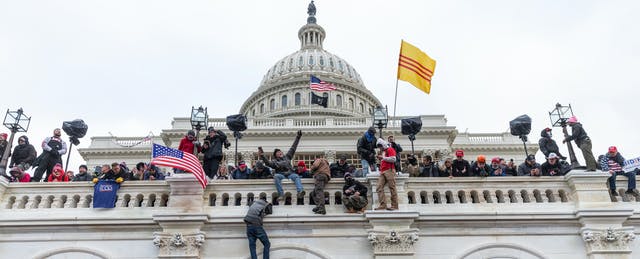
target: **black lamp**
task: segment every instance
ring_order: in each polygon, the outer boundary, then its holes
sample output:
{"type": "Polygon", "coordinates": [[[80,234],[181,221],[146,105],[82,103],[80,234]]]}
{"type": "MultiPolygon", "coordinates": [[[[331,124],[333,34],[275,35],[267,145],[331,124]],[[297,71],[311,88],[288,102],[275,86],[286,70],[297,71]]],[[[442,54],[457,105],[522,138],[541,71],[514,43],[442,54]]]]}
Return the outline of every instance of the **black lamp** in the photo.
{"type": "MultiPolygon", "coordinates": [[[[565,140],[568,136],[567,127],[566,129],[568,119],[574,116],[571,105],[564,106],[559,103],[557,103],[554,109],[548,113],[551,121],[552,127],[562,127],[565,140]]],[[[566,142],[567,145],[572,168],[580,167],[580,165],[575,155],[571,142],[566,142]]]]}
{"type": "Polygon", "coordinates": [[[381,139],[382,137],[382,129],[387,127],[388,121],[388,111],[386,105],[384,108],[380,106],[379,106],[374,109],[373,116],[373,124],[379,129],[380,137],[381,139]]]}
{"type": "MultiPolygon", "coordinates": [[[[196,108],[192,106],[191,116],[190,121],[192,128],[192,129],[196,131],[196,141],[198,141],[199,133],[200,130],[207,127],[208,119],[207,107],[198,106],[200,107],[196,108]]],[[[194,152],[193,150],[194,155],[197,155],[197,146],[194,146],[194,152]]]]}

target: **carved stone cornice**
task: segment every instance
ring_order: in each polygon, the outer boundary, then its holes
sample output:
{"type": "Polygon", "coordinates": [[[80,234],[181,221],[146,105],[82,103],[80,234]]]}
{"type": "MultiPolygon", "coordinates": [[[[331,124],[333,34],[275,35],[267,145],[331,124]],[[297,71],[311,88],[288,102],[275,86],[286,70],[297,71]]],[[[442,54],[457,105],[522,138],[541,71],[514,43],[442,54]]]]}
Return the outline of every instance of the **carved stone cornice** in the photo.
{"type": "Polygon", "coordinates": [[[200,258],[200,249],[204,243],[205,239],[205,234],[202,232],[184,234],[180,232],[173,233],[159,232],[154,232],[153,244],[159,248],[158,258],[200,258]]]}
{"type": "Polygon", "coordinates": [[[414,245],[418,240],[418,236],[416,231],[409,231],[399,232],[395,230],[392,230],[386,233],[385,232],[369,231],[368,239],[372,246],[374,251],[374,255],[413,255],[415,250],[414,249],[414,245]]]}
{"type": "Polygon", "coordinates": [[[633,231],[633,227],[616,228],[610,227],[606,229],[583,229],[582,233],[582,237],[587,247],[587,251],[589,255],[596,253],[605,253],[609,254],[614,253],[623,253],[621,254],[631,253],[630,243],[634,241],[636,237],[633,231]]]}

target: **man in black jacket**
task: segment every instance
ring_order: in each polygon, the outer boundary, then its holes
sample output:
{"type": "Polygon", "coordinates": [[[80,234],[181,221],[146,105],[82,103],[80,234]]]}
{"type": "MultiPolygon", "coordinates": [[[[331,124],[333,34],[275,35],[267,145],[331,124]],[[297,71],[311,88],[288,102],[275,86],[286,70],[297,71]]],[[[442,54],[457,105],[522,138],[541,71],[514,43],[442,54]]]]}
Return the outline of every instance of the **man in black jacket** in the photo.
{"type": "Polygon", "coordinates": [[[375,150],[376,146],[376,136],[375,138],[376,131],[374,127],[369,127],[369,129],[365,132],[363,136],[358,139],[357,146],[357,152],[361,159],[361,161],[363,176],[366,177],[370,170],[375,172],[376,154],[375,150]]]}
{"type": "Polygon", "coordinates": [[[560,154],[558,145],[556,144],[555,140],[552,139],[552,129],[550,128],[546,128],[541,131],[541,137],[539,141],[539,145],[540,151],[546,156],[544,157],[548,157],[549,153],[555,153],[563,160],[567,159],[566,158],[560,154]]]}
{"type": "Polygon", "coordinates": [[[256,240],[259,239],[263,245],[263,258],[269,258],[270,248],[270,242],[267,234],[263,227],[263,218],[267,215],[272,214],[272,204],[267,202],[264,198],[255,200],[249,208],[248,212],[244,218],[244,222],[246,223],[246,232],[249,243],[250,254],[252,259],[257,259],[256,246],[256,240]]]}
{"type": "Polygon", "coordinates": [[[577,118],[573,115],[567,122],[572,129],[572,135],[563,140],[563,143],[574,140],[576,144],[581,150],[587,166],[587,171],[596,171],[596,161],[592,152],[592,143],[590,139],[580,123],[578,122],[577,118]]]}
{"type": "Polygon", "coordinates": [[[274,180],[278,194],[278,200],[282,200],[284,197],[284,192],[281,185],[281,181],[286,178],[290,179],[295,183],[297,192],[297,198],[302,198],[305,194],[300,178],[297,173],[295,173],[291,163],[296,150],[302,135],[302,131],[298,130],[296,137],[289,151],[285,154],[278,148],[274,149],[272,160],[268,160],[264,155],[261,146],[258,150],[258,156],[263,162],[274,170],[274,180]]]}
{"type": "Polygon", "coordinates": [[[565,175],[566,171],[563,167],[563,166],[559,161],[559,156],[558,156],[554,153],[550,153],[548,157],[546,162],[541,165],[541,174],[544,176],[560,176],[565,175]]]}
{"type": "Polygon", "coordinates": [[[18,145],[14,149],[9,166],[10,167],[18,166],[23,170],[27,170],[30,168],[37,156],[36,150],[35,150],[34,146],[30,144],[27,136],[24,135],[18,138],[18,145]]]}
{"type": "Polygon", "coordinates": [[[393,135],[389,135],[388,137],[388,141],[391,145],[392,149],[393,147],[395,151],[396,149],[396,158],[395,167],[397,172],[401,172],[401,156],[400,154],[403,150],[401,146],[395,142],[394,136],[393,135]]]}
{"type": "Polygon", "coordinates": [[[208,178],[213,179],[217,173],[220,163],[223,158],[223,154],[222,150],[223,146],[227,149],[229,148],[230,144],[225,133],[220,130],[215,130],[214,127],[208,127],[208,134],[205,138],[203,147],[201,152],[204,154],[203,163],[203,168],[208,178]]]}
{"type": "Polygon", "coordinates": [[[66,154],[67,150],[67,146],[65,141],[61,139],[61,129],[55,128],[52,137],[48,137],[43,141],[41,146],[43,150],[43,152],[39,158],[38,166],[34,173],[34,177],[30,180],[33,182],[39,182],[42,178],[43,174],[46,171],[45,181],[48,181],[49,175],[53,172],[53,167],[57,164],[62,164],[62,155],[66,154]]]}
{"type": "Polygon", "coordinates": [[[332,163],[330,166],[331,177],[334,178],[343,178],[346,173],[349,172],[349,165],[346,160],[346,156],[342,154],[339,158],[339,161],[332,163]]]}
{"type": "Polygon", "coordinates": [[[343,203],[345,207],[349,213],[358,213],[363,212],[366,207],[368,203],[367,198],[367,194],[368,188],[364,185],[358,181],[353,178],[351,173],[347,173],[344,175],[345,183],[343,189],[343,203]]]}

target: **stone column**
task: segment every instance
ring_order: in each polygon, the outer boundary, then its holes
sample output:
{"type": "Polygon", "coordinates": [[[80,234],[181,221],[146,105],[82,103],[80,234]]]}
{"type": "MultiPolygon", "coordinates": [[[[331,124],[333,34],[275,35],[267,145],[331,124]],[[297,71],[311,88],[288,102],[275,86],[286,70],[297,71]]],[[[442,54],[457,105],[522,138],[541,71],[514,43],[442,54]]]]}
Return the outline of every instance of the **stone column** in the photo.
{"type": "Polygon", "coordinates": [[[603,172],[587,172],[574,170],[565,176],[571,190],[571,198],[575,200],[576,204],[576,215],[582,226],[580,233],[585,243],[587,254],[591,259],[610,258],[622,259],[631,258],[631,250],[628,245],[635,239],[634,227],[623,227],[622,225],[629,217],[633,215],[633,209],[630,204],[621,204],[612,202],[608,192],[606,182],[609,175],[603,172]]]}
{"type": "MultiPolygon", "coordinates": [[[[401,174],[396,176],[396,186],[398,197],[398,201],[400,210],[403,210],[403,205],[408,204],[408,197],[406,191],[406,184],[409,178],[408,174],[401,174]]],[[[371,203],[372,208],[376,208],[380,203],[377,193],[377,187],[379,175],[376,171],[375,175],[370,173],[367,177],[367,180],[369,184],[369,189],[372,196],[371,203]]],[[[384,188],[385,192],[385,196],[387,196],[387,205],[390,205],[390,194],[387,184],[384,188]]]]}
{"type": "Polygon", "coordinates": [[[374,258],[414,258],[415,250],[414,245],[418,240],[418,229],[410,227],[419,216],[419,212],[414,212],[382,211],[380,212],[375,211],[366,213],[366,217],[373,228],[368,230],[368,239],[372,246],[374,258]]]}
{"type": "Polygon", "coordinates": [[[153,215],[153,219],[162,227],[162,232],[154,232],[153,244],[159,248],[158,254],[158,258],[200,258],[200,249],[205,241],[205,234],[200,230],[208,220],[208,215],[203,212],[204,201],[203,196],[204,191],[200,185],[192,174],[176,174],[166,179],[170,186],[171,191],[168,202],[167,207],[172,208],[171,212],[153,215]]]}

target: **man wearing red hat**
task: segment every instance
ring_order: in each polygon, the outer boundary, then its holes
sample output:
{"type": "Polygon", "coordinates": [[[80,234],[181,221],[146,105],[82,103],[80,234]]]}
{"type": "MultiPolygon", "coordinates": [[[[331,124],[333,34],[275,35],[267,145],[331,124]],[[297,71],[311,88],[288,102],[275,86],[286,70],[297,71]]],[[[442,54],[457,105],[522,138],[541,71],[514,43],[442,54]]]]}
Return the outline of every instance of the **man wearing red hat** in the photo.
{"type": "Polygon", "coordinates": [[[609,189],[610,187],[610,194],[614,196],[618,196],[618,192],[616,190],[616,175],[622,175],[628,177],[628,188],[625,193],[630,194],[635,194],[636,182],[636,177],[635,172],[624,172],[623,168],[625,160],[622,155],[618,151],[616,146],[610,146],[607,153],[600,162],[601,162],[602,171],[607,171],[612,176],[608,178],[609,189]]]}
{"type": "Polygon", "coordinates": [[[455,154],[457,159],[453,160],[452,166],[453,168],[453,177],[470,176],[471,176],[470,168],[470,164],[467,160],[463,159],[464,155],[464,154],[463,150],[456,150],[455,154]]]}
{"type": "Polygon", "coordinates": [[[590,139],[580,123],[578,122],[577,117],[573,116],[566,121],[572,129],[572,135],[567,137],[562,141],[565,143],[573,140],[576,144],[581,150],[587,166],[587,171],[596,171],[596,161],[593,155],[592,150],[592,143],[590,139]]]}

